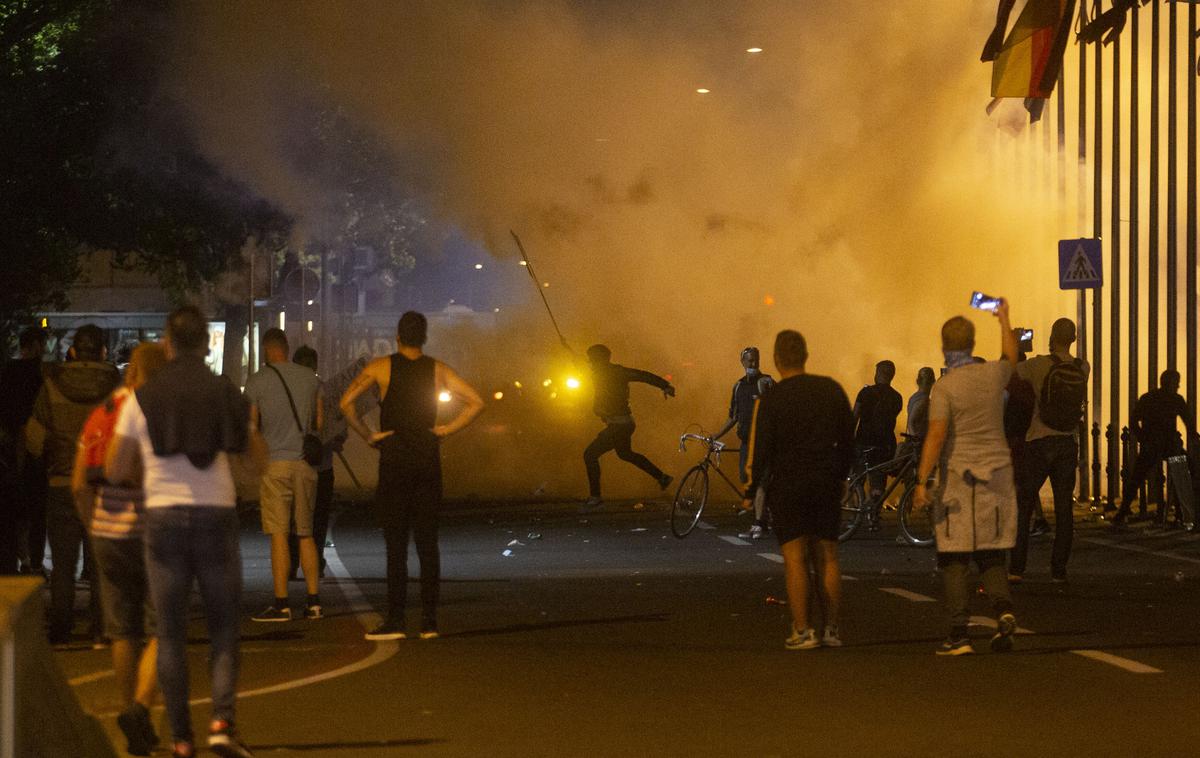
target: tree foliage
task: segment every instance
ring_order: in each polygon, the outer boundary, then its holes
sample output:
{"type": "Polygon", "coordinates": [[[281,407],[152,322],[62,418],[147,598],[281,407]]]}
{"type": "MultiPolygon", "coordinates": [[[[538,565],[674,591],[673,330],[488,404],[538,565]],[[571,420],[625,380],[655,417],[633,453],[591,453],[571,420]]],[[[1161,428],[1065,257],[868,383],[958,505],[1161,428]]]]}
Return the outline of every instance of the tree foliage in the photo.
{"type": "Polygon", "coordinates": [[[244,241],[251,236],[280,245],[289,231],[290,219],[225,175],[199,154],[181,112],[155,85],[160,53],[150,41],[161,37],[163,5],[147,0],[0,0],[0,153],[0,280],[0,331],[41,308],[64,306],[66,292],[79,274],[77,259],[87,249],[113,249],[119,261],[157,273],[167,288],[178,293],[216,277],[235,260],[244,241]]]}

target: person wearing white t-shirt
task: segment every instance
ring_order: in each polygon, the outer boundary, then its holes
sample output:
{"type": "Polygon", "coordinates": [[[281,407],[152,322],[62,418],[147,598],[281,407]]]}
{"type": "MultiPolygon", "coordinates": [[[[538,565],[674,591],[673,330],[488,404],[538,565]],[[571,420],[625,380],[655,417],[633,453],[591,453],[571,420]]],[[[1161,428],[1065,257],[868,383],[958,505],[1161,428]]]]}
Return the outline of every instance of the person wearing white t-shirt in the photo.
{"type": "Polygon", "coordinates": [[[198,309],[187,305],[168,317],[167,334],[169,362],[156,377],[135,392],[122,407],[105,465],[107,481],[141,483],[145,493],[145,556],[151,595],[158,614],[158,674],[173,739],[173,757],[191,758],[196,752],[190,717],[188,671],[186,653],[189,597],[193,581],[200,587],[211,643],[212,715],[207,746],[219,756],[242,758],[251,755],[234,728],[238,656],[240,598],[242,583],[234,484],[229,462],[230,454],[250,454],[261,469],[267,456],[265,442],[249,422],[249,407],[236,386],[226,378],[213,375],[204,364],[208,341],[207,322],[198,309]]]}

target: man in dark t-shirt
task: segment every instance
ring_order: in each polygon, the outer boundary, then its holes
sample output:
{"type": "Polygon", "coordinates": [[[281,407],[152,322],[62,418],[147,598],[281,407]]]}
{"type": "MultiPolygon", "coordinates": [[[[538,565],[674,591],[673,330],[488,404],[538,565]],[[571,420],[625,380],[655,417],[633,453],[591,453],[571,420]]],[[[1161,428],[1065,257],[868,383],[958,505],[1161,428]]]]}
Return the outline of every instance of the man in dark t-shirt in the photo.
{"type": "MultiPolygon", "coordinates": [[[[1177,419],[1181,419],[1189,433],[1189,439],[1194,433],[1194,424],[1189,415],[1186,401],[1179,395],[1180,373],[1169,369],[1161,374],[1159,387],[1144,394],[1140,397],[1134,408],[1131,426],[1136,435],[1139,447],[1131,476],[1126,478],[1120,507],[1112,522],[1115,527],[1123,527],[1130,517],[1130,505],[1142,483],[1150,472],[1161,466],[1164,459],[1176,453],[1180,447],[1177,429],[1177,419]]],[[[1141,503],[1140,517],[1146,517],[1146,504],[1141,503]]]]}
{"type": "Polygon", "coordinates": [[[842,645],[837,631],[842,582],[837,553],[840,503],[854,455],[853,442],[854,421],[846,394],[832,378],[806,374],[807,348],[802,334],[786,329],[775,338],[775,362],[782,379],[759,400],[750,438],[750,480],[742,508],[749,509],[759,488],[766,487],[766,504],[773,516],[775,532],[784,558],[786,580],[793,627],[784,647],[799,650],[842,645]],[[819,580],[817,594],[822,608],[824,634],[820,637],[808,618],[809,592],[808,565],[811,552],[819,580]]]}
{"type": "MultiPolygon", "coordinates": [[[[896,454],[895,426],[897,418],[903,406],[903,397],[890,385],[896,373],[895,364],[888,359],[876,364],[874,383],[863,388],[858,394],[854,404],[855,442],[859,456],[871,467],[891,460],[896,454]]],[[[878,501],[886,484],[886,473],[878,472],[869,477],[872,499],[878,501]]],[[[878,528],[876,517],[871,524],[872,529],[878,528]]]]}
{"type": "MultiPolygon", "coordinates": [[[[731,395],[728,421],[713,438],[719,439],[736,427],[736,433],[739,440],[739,476],[744,485],[749,480],[746,473],[749,449],[748,441],[758,399],[775,384],[774,379],[760,370],[760,354],[758,348],[751,346],[742,351],[740,358],[745,374],[734,384],[731,395]]],[[[761,492],[754,502],[754,523],[747,533],[738,536],[756,540],[765,536],[768,526],[768,519],[761,492]]]]}
{"type": "Polygon", "coordinates": [[[615,449],[619,458],[636,466],[655,480],[661,489],[667,489],[673,478],[663,472],[643,455],[632,450],[631,439],[636,427],[629,404],[629,384],[634,381],[649,384],[663,391],[665,397],[675,397],[675,388],[665,379],[646,371],[626,367],[611,362],[611,351],[606,345],[596,344],[588,348],[587,355],[590,364],[594,393],[593,412],[604,421],[605,426],[583,452],[589,484],[588,508],[599,507],[602,503],[600,485],[600,456],[615,449]]]}

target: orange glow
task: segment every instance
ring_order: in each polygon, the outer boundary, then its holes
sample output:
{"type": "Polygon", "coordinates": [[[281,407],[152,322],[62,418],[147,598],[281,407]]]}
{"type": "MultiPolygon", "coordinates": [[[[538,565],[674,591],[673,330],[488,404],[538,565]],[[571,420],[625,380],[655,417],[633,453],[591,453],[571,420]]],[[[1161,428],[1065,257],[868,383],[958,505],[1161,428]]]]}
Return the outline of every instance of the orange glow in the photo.
{"type": "Polygon", "coordinates": [[[767,294],[763,300],[765,306],[770,307],[776,303],[775,299],[772,295],[767,294]]]}

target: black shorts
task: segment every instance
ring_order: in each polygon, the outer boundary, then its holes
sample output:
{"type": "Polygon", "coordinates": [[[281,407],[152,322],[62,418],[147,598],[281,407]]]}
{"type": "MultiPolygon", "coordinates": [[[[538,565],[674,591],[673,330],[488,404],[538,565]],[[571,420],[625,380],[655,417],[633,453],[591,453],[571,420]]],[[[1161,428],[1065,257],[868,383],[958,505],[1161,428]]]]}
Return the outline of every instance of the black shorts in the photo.
{"type": "Polygon", "coordinates": [[[829,540],[837,540],[839,531],[841,511],[841,497],[844,481],[784,482],[772,481],[767,491],[767,504],[771,513],[775,535],[781,545],[801,537],[829,540]]]}
{"type": "Polygon", "coordinates": [[[100,596],[106,634],[112,639],[119,640],[131,639],[136,640],[155,635],[155,616],[149,593],[143,550],[143,542],[140,538],[118,539],[94,537],[92,541],[93,556],[98,570],[100,596]]]}

